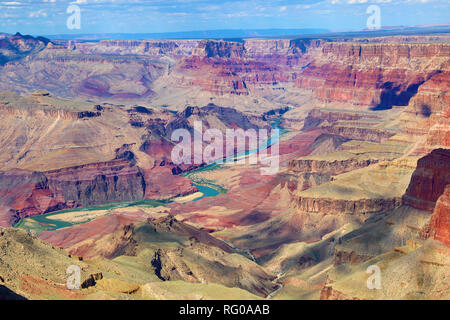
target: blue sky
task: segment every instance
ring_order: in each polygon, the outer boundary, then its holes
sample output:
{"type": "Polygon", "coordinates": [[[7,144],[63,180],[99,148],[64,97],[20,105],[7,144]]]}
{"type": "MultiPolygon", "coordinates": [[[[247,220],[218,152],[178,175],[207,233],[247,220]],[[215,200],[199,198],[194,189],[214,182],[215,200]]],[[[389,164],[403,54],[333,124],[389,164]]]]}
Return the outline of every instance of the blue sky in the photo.
{"type": "Polygon", "coordinates": [[[450,0],[275,0],[176,0],[172,1],[150,0],[18,0],[0,1],[0,32],[32,34],[34,35],[76,33],[151,33],[202,30],[227,29],[311,28],[326,28],[335,31],[365,29],[368,16],[366,9],[373,3],[381,8],[381,26],[437,24],[450,23],[450,0]],[[66,11],[70,4],[77,4],[81,10],[81,30],[69,30],[66,26],[66,21],[69,16],[66,11]]]}

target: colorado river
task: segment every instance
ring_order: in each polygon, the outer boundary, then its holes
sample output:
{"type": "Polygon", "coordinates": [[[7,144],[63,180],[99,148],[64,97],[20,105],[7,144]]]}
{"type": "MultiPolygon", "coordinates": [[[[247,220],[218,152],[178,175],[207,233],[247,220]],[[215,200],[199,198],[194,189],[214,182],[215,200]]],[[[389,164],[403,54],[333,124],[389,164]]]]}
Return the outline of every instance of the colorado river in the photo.
{"type": "Polygon", "coordinates": [[[217,160],[203,167],[190,171],[186,173],[182,174],[182,176],[189,178],[192,182],[195,187],[197,187],[199,192],[203,193],[203,196],[197,198],[192,201],[198,201],[206,197],[214,197],[227,191],[224,188],[209,181],[207,183],[203,183],[194,178],[196,173],[203,171],[215,170],[221,167],[223,163],[244,157],[253,154],[258,153],[263,150],[269,147],[278,142],[280,137],[289,131],[279,126],[281,119],[281,117],[271,123],[272,129],[279,129],[279,136],[276,136],[274,140],[271,136],[267,141],[262,142],[256,149],[251,150],[247,150],[243,152],[236,155],[232,155],[223,159],[217,160]]]}
{"type": "MultiPolygon", "coordinates": [[[[75,224],[85,223],[93,219],[88,213],[90,212],[136,206],[151,207],[165,206],[173,201],[173,199],[161,200],[147,199],[147,200],[123,202],[116,202],[80,208],[68,209],[23,219],[14,225],[14,227],[25,229],[38,234],[43,231],[51,231],[71,226],[75,224]],[[71,222],[63,221],[51,217],[68,212],[78,212],[80,216],[86,215],[86,220],[81,219],[75,223],[71,222]]],[[[248,150],[239,154],[231,156],[221,160],[218,160],[207,165],[181,175],[187,177],[202,195],[191,201],[198,201],[207,197],[214,197],[220,194],[224,194],[228,191],[221,186],[215,184],[214,182],[196,178],[195,174],[204,171],[216,170],[222,167],[224,162],[231,160],[238,159],[258,152],[271,146],[280,140],[278,135],[273,141],[272,137],[260,144],[257,149],[252,150],[248,150]]],[[[278,126],[280,119],[271,123],[272,127],[280,130],[280,136],[288,131],[278,126]]]]}

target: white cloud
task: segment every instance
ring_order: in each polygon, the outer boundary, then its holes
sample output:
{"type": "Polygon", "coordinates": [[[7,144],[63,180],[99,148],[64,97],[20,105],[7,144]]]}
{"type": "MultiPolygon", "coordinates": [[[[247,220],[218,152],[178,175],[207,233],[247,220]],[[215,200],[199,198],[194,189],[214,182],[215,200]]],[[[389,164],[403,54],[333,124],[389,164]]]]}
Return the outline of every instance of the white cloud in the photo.
{"type": "Polygon", "coordinates": [[[235,13],[232,13],[224,15],[229,18],[243,17],[247,17],[248,15],[248,13],[246,12],[239,12],[235,13]]]}
{"type": "Polygon", "coordinates": [[[40,11],[30,12],[29,16],[30,18],[47,17],[47,13],[43,10],[38,10],[40,11]]]}

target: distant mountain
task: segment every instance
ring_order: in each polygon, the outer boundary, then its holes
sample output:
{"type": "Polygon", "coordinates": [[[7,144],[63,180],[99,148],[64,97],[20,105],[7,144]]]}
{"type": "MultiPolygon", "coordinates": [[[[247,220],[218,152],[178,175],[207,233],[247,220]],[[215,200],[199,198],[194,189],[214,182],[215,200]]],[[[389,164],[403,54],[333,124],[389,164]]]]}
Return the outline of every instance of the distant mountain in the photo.
{"type": "Polygon", "coordinates": [[[41,37],[34,37],[27,35],[22,35],[19,33],[14,34],[16,35],[0,34],[0,65],[4,64],[7,62],[20,59],[30,54],[39,52],[45,48],[50,41],[48,39],[41,37]]]}
{"type": "Polygon", "coordinates": [[[287,36],[310,34],[324,33],[331,32],[327,29],[311,28],[305,28],[303,29],[273,29],[227,30],[186,31],[182,32],[156,33],[138,33],[134,34],[130,33],[89,34],[67,34],[51,35],[45,36],[51,39],[60,40],[84,40],[95,41],[108,39],[125,40],[165,39],[206,39],[204,38],[217,39],[244,38],[264,37],[287,36]]]}
{"type": "Polygon", "coordinates": [[[298,35],[298,39],[319,39],[339,41],[343,41],[355,38],[370,38],[377,37],[396,36],[403,35],[401,36],[422,35],[437,35],[450,33],[450,25],[438,25],[434,26],[408,26],[386,27],[376,30],[369,30],[365,29],[360,31],[336,31],[324,33],[298,35]]]}
{"type": "Polygon", "coordinates": [[[333,31],[326,29],[314,28],[292,29],[257,29],[241,30],[237,29],[233,30],[216,30],[194,31],[159,33],[116,33],[94,34],[67,34],[47,35],[44,37],[54,40],[74,40],[83,41],[118,40],[136,40],[159,39],[224,39],[238,41],[244,38],[284,38],[315,39],[319,38],[326,39],[336,39],[362,37],[374,37],[400,35],[412,35],[431,34],[450,33],[450,25],[445,24],[443,25],[421,26],[403,26],[387,27],[377,30],[341,31],[333,31]]]}

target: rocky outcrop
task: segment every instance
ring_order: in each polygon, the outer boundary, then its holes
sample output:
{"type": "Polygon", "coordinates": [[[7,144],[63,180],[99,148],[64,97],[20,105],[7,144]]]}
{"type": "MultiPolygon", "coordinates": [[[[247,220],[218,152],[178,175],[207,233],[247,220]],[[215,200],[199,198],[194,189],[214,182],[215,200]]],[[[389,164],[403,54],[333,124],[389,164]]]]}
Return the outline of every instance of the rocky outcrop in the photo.
{"type": "Polygon", "coordinates": [[[288,182],[288,187],[291,192],[296,191],[294,190],[300,191],[308,189],[312,187],[317,186],[330,181],[331,175],[326,173],[304,172],[295,172],[295,178],[294,182],[288,182]]]}
{"type": "Polygon", "coordinates": [[[446,68],[429,79],[420,87],[417,94],[410,102],[404,113],[402,114],[401,119],[404,124],[403,131],[413,137],[422,136],[426,135],[426,140],[419,143],[415,148],[413,153],[422,156],[431,152],[433,149],[450,147],[450,110],[448,107],[450,104],[450,95],[449,93],[450,85],[448,80],[450,76],[449,65],[447,64],[446,68]]]}
{"type": "Polygon", "coordinates": [[[320,300],[361,300],[360,298],[354,297],[349,296],[337,290],[331,286],[324,286],[321,291],[320,294],[320,300]]]}
{"type": "Polygon", "coordinates": [[[120,100],[148,98],[154,94],[151,88],[151,83],[167,69],[165,63],[155,63],[148,59],[135,58],[127,59],[114,55],[85,54],[79,51],[71,52],[64,50],[43,50],[32,57],[18,62],[10,62],[2,68],[1,79],[1,88],[22,93],[32,91],[38,88],[47,90],[56,95],[69,98],[84,96],[99,99],[115,99],[120,100]],[[103,66],[100,71],[94,72],[99,65],[103,66]]]}
{"type": "Polygon", "coordinates": [[[56,190],[50,188],[49,182],[44,173],[36,172],[32,172],[21,170],[13,170],[0,173],[0,200],[3,208],[0,212],[0,225],[7,227],[12,225],[17,222],[23,217],[37,215],[50,211],[61,209],[67,207],[74,207],[75,203],[66,201],[61,193],[56,190]]]}
{"type": "Polygon", "coordinates": [[[48,39],[41,37],[36,38],[31,36],[22,35],[19,33],[14,34],[16,35],[6,36],[0,39],[0,66],[5,64],[10,61],[18,60],[22,59],[31,54],[39,52],[45,49],[47,45],[50,41],[48,39]]]}
{"type": "Polygon", "coordinates": [[[356,121],[364,119],[379,119],[378,115],[372,114],[362,113],[347,111],[339,111],[323,110],[315,108],[310,111],[305,119],[303,130],[322,125],[324,123],[328,124],[326,125],[334,124],[339,121],[356,121]]]}
{"type": "Polygon", "coordinates": [[[144,199],[146,187],[144,175],[138,167],[131,165],[128,161],[119,159],[108,162],[97,163],[44,172],[31,172],[23,170],[16,170],[0,173],[0,197],[2,205],[9,209],[2,212],[0,216],[0,223],[4,226],[10,226],[24,218],[63,209],[105,203],[115,201],[130,201],[144,199]]]}
{"type": "Polygon", "coordinates": [[[88,275],[90,276],[81,283],[81,288],[84,289],[95,286],[97,281],[103,279],[103,275],[100,271],[99,273],[88,275]]]}
{"type": "Polygon", "coordinates": [[[332,111],[328,110],[312,109],[308,114],[304,122],[303,130],[307,130],[313,128],[320,128],[326,131],[330,135],[339,136],[346,139],[371,141],[372,142],[381,142],[395,135],[395,131],[386,130],[373,127],[375,123],[379,122],[381,120],[379,116],[373,113],[344,111],[332,111]]]}
{"type": "Polygon", "coordinates": [[[440,196],[437,202],[432,216],[430,221],[428,235],[434,239],[442,242],[450,248],[450,184],[448,184],[445,189],[444,193],[440,196]]]}
{"type": "Polygon", "coordinates": [[[238,287],[251,292],[257,295],[265,297],[277,288],[276,284],[272,283],[274,277],[267,273],[257,264],[247,259],[236,259],[217,248],[208,247],[201,243],[194,241],[187,247],[180,247],[176,249],[157,249],[150,263],[157,277],[164,281],[175,281],[179,280],[196,283],[219,283],[229,287],[238,287]],[[201,258],[202,264],[195,263],[201,258]]]}
{"type": "Polygon", "coordinates": [[[340,248],[335,247],[333,254],[333,262],[334,266],[337,266],[348,263],[354,264],[358,264],[364,262],[373,258],[373,256],[362,254],[356,251],[352,251],[344,250],[343,248],[339,247],[340,248]]]}
{"type": "Polygon", "coordinates": [[[210,58],[242,58],[244,55],[244,45],[241,43],[228,41],[201,40],[194,52],[194,55],[204,56],[210,58]]]}
{"type": "MultiPolygon", "coordinates": [[[[389,108],[393,105],[406,105],[430,77],[434,77],[437,71],[443,70],[442,65],[449,53],[449,45],[444,43],[364,43],[363,39],[355,42],[312,39],[248,39],[240,41],[208,40],[104,40],[97,42],[56,42],[20,65],[15,64],[12,69],[20,71],[15,74],[5,73],[2,77],[2,88],[26,92],[31,87],[41,87],[68,97],[80,95],[106,99],[147,99],[155,95],[153,83],[161,78],[157,87],[187,89],[198,86],[204,92],[221,97],[229,95],[250,96],[256,101],[268,94],[276,96],[292,84],[312,92],[320,101],[346,103],[384,108],[389,108]],[[105,66],[101,71],[92,72],[99,63],[105,66]],[[55,78],[45,77],[46,73],[53,74],[55,78]],[[41,74],[45,79],[35,77],[37,73],[41,74]],[[30,75],[27,71],[31,69],[36,70],[30,75]],[[124,60],[125,55],[134,57],[124,60]],[[11,82],[17,84],[12,88],[11,82]]],[[[5,71],[12,70],[8,66],[5,71]]]]}
{"type": "Polygon", "coordinates": [[[403,203],[412,207],[422,210],[433,212],[438,198],[443,194],[446,187],[450,182],[450,149],[436,149],[426,156],[420,159],[417,164],[417,167],[413,174],[409,185],[403,198],[403,203]]]}
{"type": "Polygon", "coordinates": [[[331,134],[339,135],[346,138],[356,140],[361,140],[373,142],[382,142],[395,135],[395,132],[390,131],[376,128],[372,128],[352,126],[339,126],[334,126],[326,127],[322,128],[326,131],[331,134]]]}
{"type": "Polygon", "coordinates": [[[278,55],[284,55],[288,54],[292,47],[291,40],[287,39],[244,39],[244,45],[247,56],[250,56],[254,58],[260,57],[260,58],[268,56],[277,54],[278,55]]]}
{"type": "MultiPolygon", "coordinates": [[[[131,124],[138,127],[145,127],[148,133],[142,137],[144,141],[139,149],[155,159],[155,166],[162,166],[171,169],[175,175],[195,168],[200,165],[193,161],[195,150],[192,150],[192,159],[191,164],[183,164],[177,165],[173,163],[171,153],[174,146],[178,141],[172,141],[172,135],[175,130],[180,129],[187,129],[193,138],[195,123],[200,121],[204,132],[209,129],[214,129],[221,130],[225,136],[226,129],[241,129],[245,130],[252,129],[257,130],[261,126],[268,127],[267,123],[262,120],[262,117],[256,116],[251,117],[243,113],[232,108],[218,106],[212,103],[203,107],[193,106],[188,106],[183,110],[175,114],[171,114],[169,118],[165,120],[157,118],[152,118],[145,121],[138,117],[134,117],[131,124]]],[[[154,172],[163,171],[154,168],[154,172]]],[[[227,151],[224,143],[224,154],[227,151]]]]}
{"type": "Polygon", "coordinates": [[[207,40],[201,41],[194,51],[194,56],[183,59],[176,65],[171,74],[171,81],[181,88],[199,87],[205,92],[220,96],[233,95],[248,96],[254,94],[259,95],[256,91],[266,87],[271,88],[280,85],[276,90],[284,90],[282,83],[294,83],[303,66],[310,62],[310,58],[303,55],[311,45],[305,41],[298,41],[298,47],[295,41],[283,39],[248,39],[241,42],[207,40]]]}
{"type": "Polygon", "coordinates": [[[145,186],[145,182],[143,173],[138,167],[130,165],[129,161],[119,160],[114,160],[109,162],[97,163],[51,171],[45,173],[46,176],[52,189],[59,190],[65,199],[73,201],[80,206],[86,206],[101,203],[105,203],[113,201],[127,201],[140,200],[144,198],[145,186]]]}
{"type": "Polygon", "coordinates": [[[345,214],[361,214],[381,212],[394,209],[402,204],[401,198],[393,198],[389,199],[381,198],[364,199],[350,200],[341,199],[321,198],[315,198],[297,197],[296,201],[296,205],[299,211],[312,213],[345,214]]]}
{"type": "Polygon", "coordinates": [[[328,42],[321,47],[321,53],[314,60],[301,74],[298,78],[296,84],[301,88],[312,90],[317,99],[327,102],[343,102],[358,105],[372,106],[380,109],[389,108],[395,105],[407,106],[411,98],[416,94],[419,87],[430,77],[440,70],[442,63],[446,61],[450,51],[450,44],[416,44],[362,43],[328,42]]]}
{"type": "Polygon", "coordinates": [[[200,40],[190,40],[187,39],[183,40],[101,40],[96,43],[69,41],[65,41],[59,44],[58,49],[63,49],[76,50],[86,54],[131,55],[139,55],[159,57],[164,56],[168,56],[173,57],[190,55],[197,46],[200,40]]]}
{"type": "Polygon", "coordinates": [[[0,111],[4,115],[6,115],[23,118],[30,117],[37,117],[35,118],[43,117],[57,119],[70,120],[74,121],[80,119],[96,117],[100,117],[102,112],[94,110],[78,111],[80,112],[57,109],[47,108],[44,106],[37,106],[31,105],[30,108],[21,108],[11,107],[4,104],[0,103],[0,111]]]}
{"type": "Polygon", "coordinates": [[[197,278],[189,268],[186,264],[181,261],[177,261],[176,257],[182,258],[182,250],[179,250],[173,253],[168,250],[164,249],[158,249],[155,253],[153,258],[151,264],[154,269],[155,274],[163,281],[173,281],[180,280],[190,282],[200,282],[197,278]],[[172,258],[172,254],[174,255],[172,258]]]}
{"type": "Polygon", "coordinates": [[[366,167],[372,164],[378,163],[381,160],[371,159],[363,160],[355,159],[351,158],[346,160],[322,160],[304,159],[300,158],[300,159],[291,160],[288,165],[289,169],[294,172],[310,172],[333,175],[336,175],[357,169],[366,167]]]}
{"type": "Polygon", "coordinates": [[[249,89],[247,84],[247,80],[237,74],[233,69],[237,65],[243,66],[240,60],[224,60],[217,58],[208,58],[203,55],[191,56],[184,59],[173,69],[177,72],[172,75],[171,81],[177,86],[182,88],[199,87],[204,91],[218,96],[231,95],[244,96],[249,95],[249,89]]]}
{"type": "Polygon", "coordinates": [[[65,249],[73,256],[79,257],[85,260],[92,259],[99,256],[109,258],[113,258],[122,255],[127,255],[131,256],[135,255],[136,246],[135,233],[135,225],[145,219],[136,215],[131,215],[112,213],[85,223],[80,224],[76,224],[67,228],[59,229],[52,231],[45,231],[39,234],[39,238],[55,246],[61,247],[65,249]]]}
{"type": "Polygon", "coordinates": [[[333,152],[337,150],[341,145],[350,140],[341,136],[329,134],[322,134],[311,144],[310,148],[313,150],[310,155],[315,156],[325,155],[333,152]]]}
{"type": "Polygon", "coordinates": [[[174,129],[183,128],[192,130],[193,124],[190,118],[194,119],[198,121],[205,119],[203,126],[208,128],[212,128],[213,122],[218,122],[211,119],[206,119],[212,116],[222,123],[220,127],[233,128],[240,128],[245,130],[250,129],[258,129],[258,126],[251,121],[249,116],[235,109],[231,108],[218,106],[212,103],[210,103],[203,107],[188,106],[177,114],[180,118],[174,120],[167,125],[168,129],[168,133],[171,133],[174,129]],[[189,126],[190,124],[190,128],[181,122],[186,119],[189,126]]]}
{"type": "Polygon", "coordinates": [[[101,256],[110,259],[120,256],[135,256],[136,252],[137,242],[134,237],[134,233],[135,227],[133,223],[130,223],[130,219],[118,217],[114,217],[107,219],[100,219],[100,222],[116,222],[119,224],[111,226],[108,230],[104,225],[102,230],[97,230],[98,224],[93,223],[75,230],[66,230],[60,234],[53,232],[45,232],[39,235],[40,238],[59,246],[67,248],[71,255],[79,257],[83,260],[90,259],[101,256]],[[84,243],[79,239],[89,235],[89,226],[92,232],[98,231],[94,235],[90,234],[90,241],[84,243]],[[81,241],[72,247],[68,246],[76,240],[81,241]],[[115,231],[110,234],[112,227],[115,231]],[[129,224],[123,224],[128,222],[129,224]]]}
{"type": "MultiPolygon", "coordinates": [[[[450,105],[450,95],[449,93],[450,85],[448,80],[450,76],[450,71],[443,70],[438,72],[431,77],[422,85],[420,87],[416,96],[412,99],[405,112],[420,117],[425,120],[429,118],[433,115],[442,114],[445,110],[446,106],[450,105]]],[[[429,129],[429,126],[425,126],[425,129],[429,129]]]]}
{"type": "Polygon", "coordinates": [[[5,228],[0,234],[0,274],[5,281],[3,284],[0,279],[0,296],[4,293],[2,289],[3,285],[15,292],[19,293],[28,299],[44,299],[44,297],[55,297],[55,299],[79,299],[85,296],[77,290],[69,290],[65,285],[69,276],[66,272],[69,266],[76,265],[80,267],[80,272],[81,279],[85,279],[91,274],[96,274],[101,271],[96,267],[86,265],[83,261],[79,261],[77,258],[71,257],[63,250],[36,238],[24,230],[13,228],[5,228]]]}

